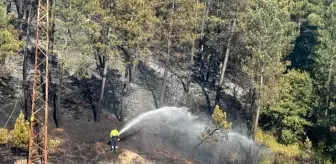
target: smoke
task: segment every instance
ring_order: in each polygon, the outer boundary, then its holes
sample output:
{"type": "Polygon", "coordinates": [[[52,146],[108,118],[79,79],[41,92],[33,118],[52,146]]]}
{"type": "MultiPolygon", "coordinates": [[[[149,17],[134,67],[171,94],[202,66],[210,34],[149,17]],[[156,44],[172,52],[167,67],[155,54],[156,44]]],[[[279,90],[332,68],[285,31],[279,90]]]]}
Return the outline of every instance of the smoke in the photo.
{"type": "Polygon", "coordinates": [[[131,120],[121,131],[126,133],[143,127],[141,134],[142,141],[138,145],[144,149],[155,149],[150,145],[158,145],[163,148],[178,152],[185,156],[195,160],[198,163],[242,163],[255,164],[259,163],[261,156],[268,151],[246,137],[233,130],[228,133],[228,140],[225,140],[223,133],[217,133],[222,140],[218,143],[204,141],[206,142],[201,142],[200,134],[205,131],[205,129],[214,127],[211,120],[208,117],[200,115],[195,115],[189,112],[187,108],[164,107],[162,108],[145,113],[131,120]]]}

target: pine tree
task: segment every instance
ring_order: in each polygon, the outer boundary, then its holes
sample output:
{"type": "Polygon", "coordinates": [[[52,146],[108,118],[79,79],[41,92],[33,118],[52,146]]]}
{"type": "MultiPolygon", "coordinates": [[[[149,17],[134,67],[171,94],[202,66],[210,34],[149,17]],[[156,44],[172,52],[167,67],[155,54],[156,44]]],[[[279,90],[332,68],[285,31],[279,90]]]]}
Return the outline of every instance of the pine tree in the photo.
{"type": "Polygon", "coordinates": [[[259,118],[260,111],[263,107],[263,100],[267,100],[267,97],[263,97],[264,90],[270,81],[275,80],[275,78],[285,71],[285,63],[282,62],[284,57],[287,55],[291,47],[291,44],[295,38],[296,34],[295,27],[296,27],[295,23],[291,21],[290,14],[287,10],[279,8],[279,2],[275,0],[267,1],[267,2],[260,0],[249,0],[249,6],[245,13],[242,14],[240,18],[240,29],[243,34],[242,39],[250,53],[249,58],[243,63],[244,67],[244,70],[250,77],[255,90],[258,94],[257,107],[254,117],[253,132],[253,136],[255,136],[259,118]]]}
{"type": "Polygon", "coordinates": [[[164,68],[164,73],[161,88],[159,102],[159,106],[164,106],[164,101],[168,72],[171,66],[183,65],[183,61],[190,59],[191,55],[184,55],[188,52],[193,54],[195,41],[197,37],[198,33],[197,29],[198,25],[197,22],[201,22],[202,11],[203,7],[201,4],[194,0],[185,0],[175,1],[177,0],[166,1],[158,0],[156,5],[156,10],[157,16],[159,20],[158,30],[155,31],[155,35],[157,36],[156,43],[156,51],[160,51],[156,58],[163,62],[164,68]]]}
{"type": "MultiPolygon", "coordinates": [[[[17,54],[19,50],[23,44],[23,42],[18,40],[18,32],[15,28],[11,23],[13,19],[13,15],[10,15],[6,13],[6,9],[1,4],[0,9],[0,70],[0,75],[7,72],[7,73],[11,72],[6,67],[6,59],[8,56],[17,54]]],[[[3,1],[1,0],[0,3],[3,4],[3,1]]]]}
{"type": "Polygon", "coordinates": [[[4,128],[0,128],[0,145],[3,145],[8,143],[9,137],[9,133],[8,129],[4,128]]]}
{"type": "Polygon", "coordinates": [[[303,142],[302,138],[304,138],[306,132],[305,128],[312,125],[309,119],[312,113],[313,99],[313,84],[312,80],[307,73],[302,73],[295,70],[292,70],[287,73],[280,76],[278,79],[267,86],[268,87],[267,92],[263,92],[265,98],[266,96],[268,101],[264,100],[264,105],[262,113],[264,120],[269,120],[267,127],[273,129],[278,129],[279,134],[279,139],[282,143],[287,144],[292,144],[297,143],[302,141],[303,142]]]}
{"type": "Polygon", "coordinates": [[[28,136],[29,126],[29,122],[24,119],[24,115],[21,111],[16,121],[14,129],[10,132],[11,134],[11,140],[13,144],[14,147],[21,148],[27,148],[28,144],[29,134],[28,136]]]}
{"type": "Polygon", "coordinates": [[[201,140],[199,144],[196,146],[198,146],[204,142],[217,143],[228,139],[228,133],[229,131],[232,127],[232,122],[228,121],[226,113],[221,109],[220,109],[218,105],[216,105],[213,111],[214,111],[212,115],[212,125],[214,125],[207,128],[200,134],[199,139],[201,140]]]}
{"type": "Polygon", "coordinates": [[[308,16],[309,22],[313,25],[318,27],[318,40],[320,44],[315,46],[316,48],[314,59],[315,63],[312,66],[312,74],[315,80],[315,85],[316,101],[314,114],[316,122],[315,129],[323,129],[318,139],[314,138],[320,146],[317,148],[321,149],[329,155],[331,156],[334,161],[336,160],[335,155],[336,150],[332,148],[336,146],[336,142],[330,139],[333,138],[332,134],[329,130],[333,125],[336,121],[336,107],[336,91],[335,89],[336,83],[335,79],[336,75],[335,65],[336,57],[336,49],[334,45],[336,44],[336,32],[335,34],[336,26],[336,13],[335,15],[336,7],[336,3],[333,1],[320,1],[311,7],[314,12],[308,16]]]}

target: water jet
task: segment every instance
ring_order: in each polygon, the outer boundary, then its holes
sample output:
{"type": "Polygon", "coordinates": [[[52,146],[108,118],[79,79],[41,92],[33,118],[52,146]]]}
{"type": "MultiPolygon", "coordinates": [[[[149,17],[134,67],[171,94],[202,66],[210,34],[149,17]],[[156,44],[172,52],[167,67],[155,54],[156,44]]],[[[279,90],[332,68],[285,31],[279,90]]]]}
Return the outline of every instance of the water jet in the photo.
{"type": "Polygon", "coordinates": [[[266,149],[262,148],[252,140],[234,131],[230,131],[228,134],[228,140],[217,143],[205,142],[200,145],[195,147],[201,141],[199,137],[204,130],[213,126],[211,119],[208,115],[200,115],[192,114],[187,108],[169,107],[163,107],[161,108],[144,113],[130,120],[120,131],[121,134],[131,131],[137,128],[142,128],[141,134],[138,134],[144,139],[138,142],[143,145],[148,145],[153,142],[171,150],[181,153],[187,157],[195,159],[199,163],[226,163],[230,161],[224,161],[231,158],[232,154],[237,152],[236,163],[244,163],[244,161],[251,161],[250,164],[258,163],[261,154],[265,152],[266,149]],[[249,158],[254,158],[253,160],[249,158]]]}

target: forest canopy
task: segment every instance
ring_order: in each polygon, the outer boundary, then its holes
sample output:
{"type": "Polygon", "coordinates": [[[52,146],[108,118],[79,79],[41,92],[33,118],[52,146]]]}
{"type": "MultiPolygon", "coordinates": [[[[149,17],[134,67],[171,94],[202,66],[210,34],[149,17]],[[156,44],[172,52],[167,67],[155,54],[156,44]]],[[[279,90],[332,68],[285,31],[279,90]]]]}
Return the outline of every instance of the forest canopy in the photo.
{"type": "MultiPolygon", "coordinates": [[[[53,99],[54,120],[57,127],[62,126],[60,109],[65,107],[62,87],[65,80],[70,79],[84,84],[81,93],[93,112],[93,118],[96,122],[100,121],[102,110],[112,108],[119,121],[124,120],[125,98],[130,86],[139,75],[135,76],[136,70],[145,66],[147,61],[154,61],[160,65],[162,76],[156,95],[155,107],[168,106],[169,78],[176,76],[183,87],[183,100],[180,105],[195,108],[190,100],[194,84],[201,86],[206,95],[207,102],[201,109],[211,117],[216,106],[215,114],[222,110],[229,113],[241,111],[249,128],[250,137],[267,146],[277,153],[279,160],[294,162],[307,161],[336,161],[336,24],[336,0],[230,0],[224,1],[196,0],[57,0],[50,4],[50,41],[49,45],[50,62],[52,67],[50,91],[53,99]],[[225,98],[229,93],[227,86],[229,82],[242,88],[244,95],[233,94],[232,103],[225,98]],[[113,87],[113,103],[106,104],[106,87],[113,87]],[[98,91],[90,88],[96,87],[87,82],[93,77],[98,78],[98,91]],[[287,150],[294,150],[291,155],[286,154],[287,150]]],[[[11,70],[22,70],[22,87],[24,91],[22,106],[25,116],[29,116],[32,82],[27,75],[32,68],[28,64],[33,58],[36,5],[27,0],[11,1],[1,1],[0,14],[0,81],[14,75],[11,70]],[[22,63],[16,61],[22,56],[22,63]],[[12,63],[21,63],[14,67],[12,63]]],[[[217,122],[222,126],[227,126],[221,122],[217,122]]]]}

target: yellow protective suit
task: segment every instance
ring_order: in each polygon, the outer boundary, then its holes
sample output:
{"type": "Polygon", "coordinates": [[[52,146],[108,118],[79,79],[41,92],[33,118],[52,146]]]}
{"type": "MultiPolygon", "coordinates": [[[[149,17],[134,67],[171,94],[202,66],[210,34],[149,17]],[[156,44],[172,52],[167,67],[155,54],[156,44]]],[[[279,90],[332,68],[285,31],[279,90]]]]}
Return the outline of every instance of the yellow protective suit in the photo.
{"type": "Polygon", "coordinates": [[[110,134],[111,139],[113,137],[118,137],[118,142],[120,139],[119,138],[119,134],[118,130],[114,129],[113,129],[110,134]]]}

